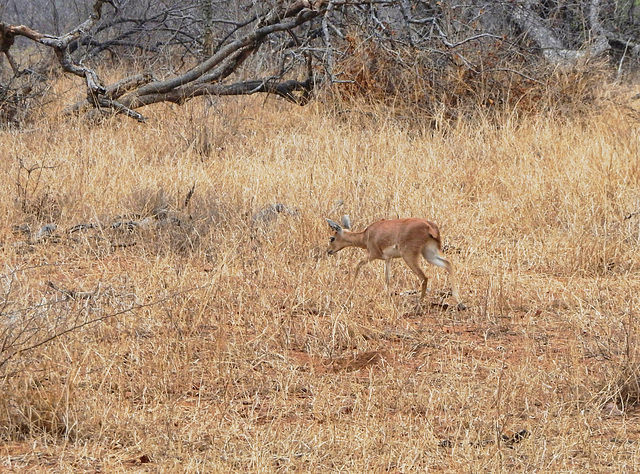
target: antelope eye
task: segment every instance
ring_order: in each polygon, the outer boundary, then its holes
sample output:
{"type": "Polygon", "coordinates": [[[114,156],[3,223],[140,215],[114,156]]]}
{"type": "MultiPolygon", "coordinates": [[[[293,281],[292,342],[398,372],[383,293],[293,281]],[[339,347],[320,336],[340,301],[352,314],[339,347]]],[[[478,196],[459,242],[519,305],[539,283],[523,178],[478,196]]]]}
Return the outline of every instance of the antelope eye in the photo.
{"type": "Polygon", "coordinates": [[[335,241],[335,237],[331,236],[333,237],[330,237],[329,242],[333,242],[335,241]]]}

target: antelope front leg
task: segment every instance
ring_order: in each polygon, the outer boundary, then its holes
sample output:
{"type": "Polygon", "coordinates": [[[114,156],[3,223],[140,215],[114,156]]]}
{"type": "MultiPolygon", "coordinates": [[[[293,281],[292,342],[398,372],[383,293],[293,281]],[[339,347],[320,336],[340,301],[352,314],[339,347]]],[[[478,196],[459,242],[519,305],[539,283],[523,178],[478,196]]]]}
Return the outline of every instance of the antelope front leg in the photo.
{"type": "Polygon", "coordinates": [[[362,266],[363,266],[369,262],[369,260],[365,258],[358,263],[356,267],[354,277],[353,276],[354,284],[362,266]]]}

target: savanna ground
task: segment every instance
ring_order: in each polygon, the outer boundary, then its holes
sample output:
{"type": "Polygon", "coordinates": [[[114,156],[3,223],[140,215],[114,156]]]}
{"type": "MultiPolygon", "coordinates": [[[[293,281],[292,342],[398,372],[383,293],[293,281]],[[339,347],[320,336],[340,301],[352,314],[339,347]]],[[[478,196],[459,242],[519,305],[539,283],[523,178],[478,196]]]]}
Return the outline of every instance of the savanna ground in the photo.
{"type": "Polygon", "coordinates": [[[545,112],[520,121],[512,117],[437,124],[406,120],[384,108],[345,107],[338,111],[318,102],[302,108],[258,97],[189,103],[146,110],[148,125],[117,117],[96,125],[77,118],[59,119],[55,110],[20,130],[1,130],[2,335],[4,340],[0,406],[0,469],[5,472],[151,471],[230,472],[598,471],[627,472],[640,470],[640,430],[637,313],[640,303],[640,214],[640,154],[637,116],[605,99],[595,112],[568,116],[545,112]],[[438,221],[468,310],[456,311],[444,271],[426,265],[432,293],[419,306],[417,278],[398,260],[393,263],[390,291],[385,286],[381,261],[366,267],[353,285],[351,275],[363,251],[350,248],[331,258],[325,253],[330,230],[323,218],[349,214],[357,231],[377,219],[414,216],[438,221]],[[267,211],[276,202],[286,206],[281,214],[267,211]],[[75,327],[72,331],[38,345],[57,333],[75,327]]]}

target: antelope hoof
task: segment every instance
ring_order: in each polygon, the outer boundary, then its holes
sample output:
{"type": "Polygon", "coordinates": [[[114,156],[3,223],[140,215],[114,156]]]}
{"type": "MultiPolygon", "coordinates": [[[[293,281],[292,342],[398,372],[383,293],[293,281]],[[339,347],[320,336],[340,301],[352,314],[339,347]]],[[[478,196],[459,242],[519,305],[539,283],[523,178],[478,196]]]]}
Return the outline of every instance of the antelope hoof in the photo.
{"type": "Polygon", "coordinates": [[[463,311],[467,309],[467,307],[464,303],[460,302],[459,302],[457,306],[457,308],[459,311],[463,311]]]}

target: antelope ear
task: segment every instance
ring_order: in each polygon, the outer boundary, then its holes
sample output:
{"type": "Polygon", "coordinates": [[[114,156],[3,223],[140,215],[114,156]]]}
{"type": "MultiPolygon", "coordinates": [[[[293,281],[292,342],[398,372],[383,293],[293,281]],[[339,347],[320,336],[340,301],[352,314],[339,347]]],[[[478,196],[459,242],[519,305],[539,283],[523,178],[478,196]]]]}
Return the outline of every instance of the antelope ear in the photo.
{"type": "Polygon", "coordinates": [[[340,233],[341,233],[343,229],[342,228],[338,223],[327,218],[325,218],[328,224],[335,232],[340,233]]]}
{"type": "Polygon", "coordinates": [[[351,227],[351,225],[350,220],[348,215],[344,215],[342,218],[342,227],[344,227],[346,229],[350,229],[351,227]]]}

